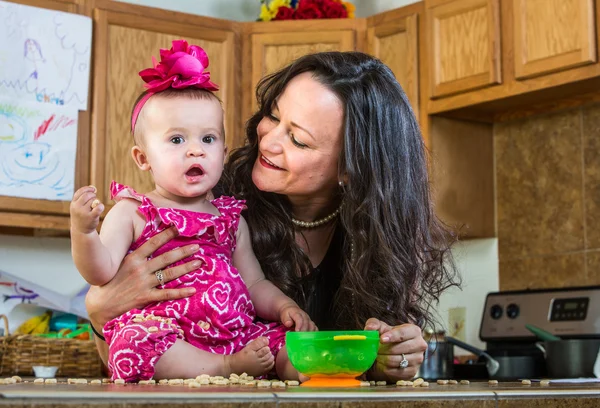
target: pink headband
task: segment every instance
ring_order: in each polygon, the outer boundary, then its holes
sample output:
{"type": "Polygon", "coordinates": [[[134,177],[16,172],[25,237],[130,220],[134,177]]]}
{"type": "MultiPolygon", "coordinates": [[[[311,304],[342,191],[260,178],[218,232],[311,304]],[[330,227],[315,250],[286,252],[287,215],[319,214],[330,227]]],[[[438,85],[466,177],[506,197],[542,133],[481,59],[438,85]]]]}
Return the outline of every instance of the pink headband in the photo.
{"type": "Polygon", "coordinates": [[[160,49],[160,56],[161,60],[159,64],[152,56],[154,68],[148,68],[139,72],[140,77],[146,82],[145,86],[148,90],[144,97],[140,99],[134,108],[131,123],[131,131],[133,134],[140,111],[151,96],[168,88],[181,89],[193,87],[210,91],[218,91],[218,86],[210,81],[210,73],[203,71],[208,67],[209,63],[208,57],[206,53],[201,47],[193,45],[189,46],[186,40],[173,40],[171,50],[160,49]]]}

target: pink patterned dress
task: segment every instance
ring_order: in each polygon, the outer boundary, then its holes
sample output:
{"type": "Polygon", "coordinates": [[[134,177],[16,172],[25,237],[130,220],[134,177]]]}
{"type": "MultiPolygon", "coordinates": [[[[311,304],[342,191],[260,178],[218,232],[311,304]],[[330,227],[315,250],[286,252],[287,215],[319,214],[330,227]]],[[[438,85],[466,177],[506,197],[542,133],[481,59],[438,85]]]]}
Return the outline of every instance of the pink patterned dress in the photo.
{"type": "Polygon", "coordinates": [[[177,227],[179,235],[152,255],[157,256],[175,248],[194,243],[200,244],[200,251],[177,264],[200,258],[203,262],[200,268],[162,286],[168,288],[196,287],[196,293],[191,297],[152,304],[141,310],[134,309],[108,322],[103,329],[109,348],[108,366],[112,374],[112,379],[123,379],[128,382],[152,379],[157,360],[179,339],[183,340],[205,351],[226,355],[238,352],[250,342],[260,336],[268,338],[271,351],[275,357],[284,344],[287,328],[279,323],[264,323],[256,320],[256,313],[246,286],[237,270],[232,264],[232,255],[236,245],[236,235],[241,211],[245,208],[244,202],[230,197],[217,198],[211,202],[220,212],[219,216],[178,209],[157,207],[146,197],[137,193],[129,187],[113,182],[111,186],[111,195],[115,200],[132,199],[140,202],[138,210],[145,218],[147,222],[142,234],[130,247],[130,251],[135,250],[153,236],[173,225],[177,227]]]}

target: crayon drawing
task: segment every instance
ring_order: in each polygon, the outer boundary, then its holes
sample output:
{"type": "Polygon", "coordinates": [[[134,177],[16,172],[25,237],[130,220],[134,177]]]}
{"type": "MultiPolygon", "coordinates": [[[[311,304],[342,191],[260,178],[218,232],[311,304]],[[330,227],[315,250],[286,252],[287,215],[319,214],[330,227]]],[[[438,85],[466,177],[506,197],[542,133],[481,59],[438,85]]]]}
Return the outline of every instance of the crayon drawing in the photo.
{"type": "Polygon", "coordinates": [[[59,105],[67,105],[83,110],[87,109],[91,46],[91,35],[92,25],[89,17],[10,3],[0,0],[0,95],[10,98],[59,105]]]}
{"type": "Polygon", "coordinates": [[[0,196],[12,196],[28,198],[66,201],[70,199],[73,193],[76,145],[77,145],[77,109],[33,102],[30,103],[5,99],[0,99],[0,196]]]}

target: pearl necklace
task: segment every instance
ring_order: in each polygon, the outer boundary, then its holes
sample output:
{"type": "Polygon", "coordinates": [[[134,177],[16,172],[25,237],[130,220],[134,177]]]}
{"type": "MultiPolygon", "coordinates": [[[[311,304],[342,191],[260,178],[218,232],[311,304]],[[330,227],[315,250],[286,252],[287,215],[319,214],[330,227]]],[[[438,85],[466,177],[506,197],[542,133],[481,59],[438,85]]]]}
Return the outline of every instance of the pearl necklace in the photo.
{"type": "Polygon", "coordinates": [[[295,225],[301,228],[308,228],[306,229],[314,228],[320,226],[329,222],[339,215],[339,211],[340,213],[341,205],[332,213],[325,217],[321,219],[310,222],[302,221],[296,219],[292,217],[291,220],[295,225]]]}

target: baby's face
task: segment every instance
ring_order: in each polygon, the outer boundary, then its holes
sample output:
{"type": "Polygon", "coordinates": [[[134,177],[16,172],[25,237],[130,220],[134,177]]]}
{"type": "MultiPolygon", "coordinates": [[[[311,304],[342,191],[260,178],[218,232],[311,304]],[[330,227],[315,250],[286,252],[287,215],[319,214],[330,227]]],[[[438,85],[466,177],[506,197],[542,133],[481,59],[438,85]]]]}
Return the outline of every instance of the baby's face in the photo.
{"type": "Polygon", "coordinates": [[[223,130],[223,111],[220,104],[215,98],[193,99],[186,97],[173,97],[167,98],[154,95],[145,105],[140,119],[143,120],[143,133],[140,146],[133,148],[132,152],[139,167],[143,170],[151,170],[157,189],[160,193],[169,198],[175,199],[179,197],[190,198],[200,196],[211,190],[221,177],[226,153],[223,130]]]}

